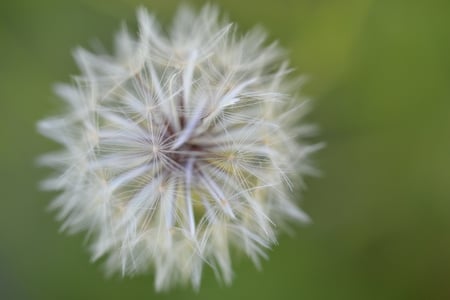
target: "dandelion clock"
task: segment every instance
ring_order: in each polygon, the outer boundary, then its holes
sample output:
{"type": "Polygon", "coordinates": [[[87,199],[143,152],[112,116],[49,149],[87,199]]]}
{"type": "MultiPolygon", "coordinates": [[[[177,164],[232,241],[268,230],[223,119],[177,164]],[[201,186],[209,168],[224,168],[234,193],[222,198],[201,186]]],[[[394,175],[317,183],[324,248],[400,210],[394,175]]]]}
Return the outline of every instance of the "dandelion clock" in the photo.
{"type": "Polygon", "coordinates": [[[40,121],[37,127],[41,133],[62,145],[61,151],[43,156],[39,161],[55,170],[54,174],[42,184],[45,189],[61,191],[51,205],[62,224],[62,229],[69,233],[86,232],[92,260],[103,259],[107,273],[119,273],[124,276],[147,272],[155,274],[155,288],[160,291],[179,284],[189,283],[195,288],[199,288],[203,266],[211,267],[219,279],[229,284],[233,276],[231,256],[242,252],[257,264],[276,241],[277,234],[289,223],[307,221],[308,217],[294,204],[293,189],[305,175],[315,171],[307,159],[319,146],[306,144],[303,139],[312,133],[311,125],[298,125],[308,108],[305,102],[295,96],[299,81],[286,78],[290,71],[282,49],[275,43],[266,43],[264,32],[258,29],[243,34],[221,17],[215,7],[207,6],[197,13],[186,7],[179,9],[170,28],[165,32],[143,7],[137,13],[139,30],[137,35],[130,34],[125,27],[116,34],[114,55],[97,54],[81,49],[75,50],[75,59],[82,75],[74,77],[72,83],[56,85],[56,94],[64,101],[65,109],[63,114],[40,121]]]}

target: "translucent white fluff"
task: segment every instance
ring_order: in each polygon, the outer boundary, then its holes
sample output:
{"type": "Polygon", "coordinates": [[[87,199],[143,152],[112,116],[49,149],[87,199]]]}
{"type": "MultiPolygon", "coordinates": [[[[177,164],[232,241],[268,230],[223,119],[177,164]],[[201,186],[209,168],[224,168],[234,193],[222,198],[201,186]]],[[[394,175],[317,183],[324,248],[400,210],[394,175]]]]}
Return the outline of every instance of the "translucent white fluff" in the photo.
{"type": "Polygon", "coordinates": [[[124,28],[116,35],[114,55],[94,54],[79,48],[74,54],[82,75],[74,78],[73,84],[56,86],[56,93],[66,102],[65,114],[40,121],[38,128],[42,134],[62,144],[64,150],[41,157],[42,163],[55,169],[55,175],[43,183],[44,188],[62,191],[51,205],[58,211],[58,219],[63,222],[62,228],[71,233],[87,231],[93,261],[104,256],[107,271],[131,275],[149,270],[154,271],[156,290],[162,290],[177,284],[190,283],[198,289],[204,264],[212,267],[218,277],[229,283],[233,276],[230,250],[238,250],[246,254],[258,265],[259,260],[276,241],[276,232],[289,221],[308,221],[307,217],[291,200],[292,183],[301,182],[302,175],[313,172],[307,157],[319,147],[304,144],[301,139],[312,133],[311,125],[299,126],[298,121],[307,112],[307,105],[292,94],[298,87],[298,82],[285,79],[290,70],[277,43],[266,45],[264,32],[255,29],[244,35],[237,34],[234,26],[221,19],[216,8],[207,5],[198,14],[185,7],[179,10],[168,33],[163,32],[153,17],[144,9],[138,9],[139,34],[137,39],[124,28]]]}

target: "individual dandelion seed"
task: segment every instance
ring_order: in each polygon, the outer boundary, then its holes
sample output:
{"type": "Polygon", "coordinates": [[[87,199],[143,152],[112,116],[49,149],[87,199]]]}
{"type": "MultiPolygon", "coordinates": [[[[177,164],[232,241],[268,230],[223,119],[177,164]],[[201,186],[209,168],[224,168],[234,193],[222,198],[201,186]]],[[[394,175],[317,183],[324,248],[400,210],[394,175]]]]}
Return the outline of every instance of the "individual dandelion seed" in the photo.
{"type": "Polygon", "coordinates": [[[155,288],[159,290],[190,282],[195,288],[199,288],[203,266],[207,264],[228,284],[232,278],[231,248],[242,251],[258,265],[259,260],[276,241],[277,231],[289,221],[307,221],[308,217],[291,200],[292,183],[301,182],[302,175],[315,172],[307,158],[319,147],[302,141],[313,131],[310,125],[299,126],[297,122],[307,112],[307,105],[292,94],[299,87],[286,77],[290,71],[283,50],[275,43],[266,46],[264,31],[256,29],[239,36],[233,26],[219,16],[218,9],[206,5],[198,14],[184,6],[177,13],[170,31],[165,35],[151,15],[143,8],[138,10],[139,35],[135,39],[124,26],[116,37],[114,55],[94,54],[81,49],[76,49],[75,58],[81,72],[70,85],[56,85],[56,93],[67,103],[64,115],[43,120],[38,125],[39,132],[63,145],[63,151],[42,156],[41,162],[55,169],[55,174],[43,183],[43,188],[62,191],[52,204],[62,222],[62,229],[72,233],[87,231],[93,260],[104,257],[107,271],[131,275],[152,269],[155,274],[155,288]]]}

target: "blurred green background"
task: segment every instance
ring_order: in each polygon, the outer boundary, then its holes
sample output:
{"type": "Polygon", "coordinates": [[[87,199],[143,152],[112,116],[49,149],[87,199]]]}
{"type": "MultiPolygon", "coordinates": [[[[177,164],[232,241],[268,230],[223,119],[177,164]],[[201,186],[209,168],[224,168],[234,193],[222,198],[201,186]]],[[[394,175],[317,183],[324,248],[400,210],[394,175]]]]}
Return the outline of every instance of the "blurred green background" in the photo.
{"type": "MultiPolygon", "coordinates": [[[[289,51],[292,62],[299,74],[307,73],[310,79],[303,92],[315,100],[315,110],[308,118],[321,126],[321,133],[317,140],[325,140],[328,147],[314,157],[323,172],[323,178],[307,180],[309,188],[304,194],[302,205],[315,221],[312,225],[295,229],[294,237],[282,236],[260,273],[245,259],[236,259],[234,285],[226,287],[216,282],[210,271],[206,271],[200,293],[181,288],[165,294],[154,294],[152,274],[130,279],[105,279],[98,264],[91,264],[83,243],[83,236],[67,237],[57,232],[59,225],[45,209],[54,195],[38,191],[37,184],[50,171],[34,167],[35,157],[58,147],[35,132],[36,120],[60,111],[60,103],[52,94],[51,87],[54,82],[65,81],[78,72],[70,53],[77,45],[88,46],[97,38],[108,47],[122,20],[135,27],[134,13],[137,5],[144,4],[166,24],[170,19],[179,1],[40,0],[2,0],[0,7],[0,299],[293,299],[450,299],[450,1],[302,0],[215,0],[244,31],[259,23],[289,51]]],[[[196,7],[206,1],[190,1],[196,7]]]]}

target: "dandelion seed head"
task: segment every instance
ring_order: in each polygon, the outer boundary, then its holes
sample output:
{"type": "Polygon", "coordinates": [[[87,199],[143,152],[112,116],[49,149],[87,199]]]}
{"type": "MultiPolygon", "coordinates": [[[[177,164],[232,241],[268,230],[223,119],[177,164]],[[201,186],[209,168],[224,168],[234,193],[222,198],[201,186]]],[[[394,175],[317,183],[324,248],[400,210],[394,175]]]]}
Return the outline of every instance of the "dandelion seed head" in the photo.
{"type": "Polygon", "coordinates": [[[65,114],[40,121],[37,127],[41,133],[62,145],[61,151],[43,156],[40,162],[55,169],[55,174],[41,185],[46,189],[62,191],[51,204],[62,224],[62,229],[70,233],[87,232],[93,261],[104,257],[106,269],[109,273],[132,275],[149,271],[155,272],[155,289],[163,290],[175,285],[189,283],[197,289],[200,285],[202,269],[207,264],[225,283],[230,283],[233,277],[231,251],[238,250],[248,256],[258,265],[266,250],[271,248],[282,225],[290,221],[307,221],[308,217],[297,207],[291,196],[293,184],[300,181],[303,175],[314,172],[308,157],[319,147],[305,143],[303,138],[309,136],[313,127],[298,125],[299,118],[307,111],[307,104],[293,95],[298,87],[287,77],[290,72],[283,49],[275,43],[267,45],[265,33],[260,28],[240,36],[232,24],[221,18],[216,7],[206,6],[198,13],[186,7],[180,8],[168,33],[164,33],[152,15],[142,8],[137,11],[139,30],[136,38],[123,26],[116,36],[114,55],[97,54],[78,48],[74,55],[81,72],[70,84],[58,84],[54,91],[66,104],[65,114]]]}

